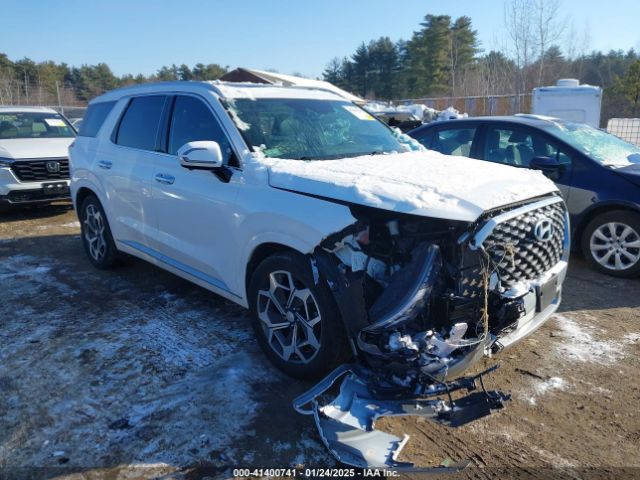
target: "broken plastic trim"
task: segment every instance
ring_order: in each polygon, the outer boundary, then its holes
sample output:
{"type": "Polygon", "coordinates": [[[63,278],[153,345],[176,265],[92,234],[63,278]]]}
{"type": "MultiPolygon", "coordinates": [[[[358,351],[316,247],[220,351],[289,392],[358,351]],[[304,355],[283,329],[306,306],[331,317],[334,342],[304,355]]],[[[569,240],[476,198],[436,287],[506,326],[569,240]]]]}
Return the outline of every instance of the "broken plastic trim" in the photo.
{"type": "Polygon", "coordinates": [[[372,373],[361,365],[345,365],[340,366],[311,389],[295,399],[293,405],[297,412],[307,415],[313,415],[323,443],[339,462],[361,468],[387,468],[397,470],[420,472],[448,472],[462,470],[470,462],[462,462],[446,467],[424,468],[415,467],[412,463],[398,461],[398,457],[409,438],[406,434],[401,438],[375,429],[375,422],[379,417],[416,415],[450,427],[457,427],[491,414],[491,410],[503,408],[504,402],[511,398],[498,391],[486,391],[482,377],[495,370],[497,365],[475,376],[460,378],[448,383],[436,383],[429,386],[425,394],[418,398],[376,398],[368,386],[372,380],[372,373]],[[333,400],[321,403],[319,397],[326,399],[325,394],[337,380],[344,377],[339,393],[333,400]],[[477,391],[477,382],[480,382],[481,391],[475,392],[453,401],[450,393],[458,390],[477,391]],[[436,398],[440,395],[446,395],[447,399],[436,398]]]}
{"type": "Polygon", "coordinates": [[[421,244],[413,254],[414,259],[407,267],[394,276],[392,282],[382,294],[370,310],[370,317],[371,325],[364,328],[365,332],[377,332],[413,320],[419,313],[423,311],[427,302],[442,265],[439,248],[436,244],[421,244]]]}

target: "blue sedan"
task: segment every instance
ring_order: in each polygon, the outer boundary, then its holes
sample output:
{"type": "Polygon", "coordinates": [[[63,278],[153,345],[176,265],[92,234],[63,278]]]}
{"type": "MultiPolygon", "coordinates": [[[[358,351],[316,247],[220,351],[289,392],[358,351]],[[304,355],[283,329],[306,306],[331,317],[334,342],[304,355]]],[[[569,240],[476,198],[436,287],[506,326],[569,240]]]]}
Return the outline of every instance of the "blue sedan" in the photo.
{"type": "Polygon", "coordinates": [[[430,123],[408,133],[428,148],[449,155],[460,155],[487,161],[501,163],[520,168],[539,169],[556,182],[566,201],[571,215],[573,245],[581,248],[585,256],[596,269],[614,276],[629,277],[640,276],[640,148],[605,132],[585,125],[552,118],[529,115],[481,117],[430,123]]]}

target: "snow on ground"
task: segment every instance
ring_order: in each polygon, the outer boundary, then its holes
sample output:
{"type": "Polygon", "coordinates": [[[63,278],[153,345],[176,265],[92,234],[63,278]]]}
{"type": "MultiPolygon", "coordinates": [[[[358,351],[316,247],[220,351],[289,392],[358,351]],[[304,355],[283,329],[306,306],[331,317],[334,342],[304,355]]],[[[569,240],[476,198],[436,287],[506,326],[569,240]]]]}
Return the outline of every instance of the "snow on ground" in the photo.
{"type": "Polygon", "coordinates": [[[71,228],[75,229],[80,228],[80,222],[78,221],[71,221],[73,222],[68,222],[63,224],[57,225],[50,225],[48,224],[38,225],[35,227],[38,231],[42,231],[47,230],[54,228],[71,228]]]}
{"type": "Polygon", "coordinates": [[[595,327],[585,324],[584,322],[580,323],[567,315],[555,314],[555,324],[559,329],[563,341],[557,346],[558,354],[564,358],[581,362],[587,362],[598,363],[604,365],[611,365],[625,356],[625,342],[596,338],[596,335],[601,336],[606,338],[606,333],[598,331],[595,327]]]}
{"type": "Polygon", "coordinates": [[[527,395],[528,402],[532,405],[536,405],[538,398],[547,394],[555,390],[564,390],[567,388],[567,384],[565,380],[559,377],[552,377],[545,380],[539,381],[535,381],[532,387],[532,392],[527,395]]]}
{"type": "Polygon", "coordinates": [[[254,396],[255,384],[268,385],[280,378],[266,362],[256,364],[253,336],[242,310],[227,307],[223,314],[214,305],[173,296],[159,287],[156,293],[142,300],[134,284],[122,276],[99,286],[108,293],[109,303],[100,307],[85,289],[96,287],[76,278],[77,284],[59,279],[65,269],[53,259],[14,254],[0,263],[3,299],[0,309],[4,324],[0,334],[0,417],[16,427],[8,437],[0,431],[0,466],[20,465],[25,458],[34,466],[57,465],[96,466],[109,464],[126,453],[128,463],[185,465],[203,458],[210,451],[233,452],[233,441],[243,437],[260,411],[261,401],[254,396]],[[68,298],[56,309],[50,309],[47,298],[68,298]],[[16,312],[15,305],[25,304],[30,303],[16,312]]]}
{"type": "MultiPolygon", "coordinates": [[[[595,365],[610,366],[624,358],[627,353],[627,346],[636,342],[640,339],[640,333],[631,333],[624,335],[621,340],[607,339],[607,332],[584,322],[589,319],[590,315],[565,313],[554,315],[555,324],[554,337],[560,338],[560,342],[554,342],[557,356],[565,361],[597,364],[595,365]]],[[[572,390],[571,385],[562,378],[556,376],[533,380],[529,388],[525,388],[518,396],[531,405],[537,405],[541,397],[550,395],[558,391],[572,390]]],[[[580,383],[588,384],[591,390],[601,393],[611,393],[601,387],[580,380],[580,383]]]]}

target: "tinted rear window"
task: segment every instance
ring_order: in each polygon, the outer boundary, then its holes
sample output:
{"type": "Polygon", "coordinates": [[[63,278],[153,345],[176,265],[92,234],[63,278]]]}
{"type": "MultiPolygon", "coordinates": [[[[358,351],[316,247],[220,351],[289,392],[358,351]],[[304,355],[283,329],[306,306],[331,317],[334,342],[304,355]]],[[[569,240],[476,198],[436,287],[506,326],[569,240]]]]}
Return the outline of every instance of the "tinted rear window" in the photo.
{"type": "Polygon", "coordinates": [[[116,140],[117,144],[124,146],[146,150],[155,150],[158,128],[166,96],[145,96],[132,99],[120,123],[116,140]]]}
{"type": "Polygon", "coordinates": [[[95,137],[116,102],[112,101],[113,102],[104,102],[91,104],[88,109],[82,121],[78,134],[80,136],[95,137]]]}

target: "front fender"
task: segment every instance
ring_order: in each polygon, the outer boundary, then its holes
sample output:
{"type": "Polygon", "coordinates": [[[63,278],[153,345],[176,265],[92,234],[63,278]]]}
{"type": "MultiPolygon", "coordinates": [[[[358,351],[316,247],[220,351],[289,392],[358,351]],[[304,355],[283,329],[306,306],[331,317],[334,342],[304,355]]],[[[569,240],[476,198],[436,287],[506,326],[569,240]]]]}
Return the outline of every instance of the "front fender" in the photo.
{"type": "Polygon", "coordinates": [[[311,253],[327,236],[343,229],[349,225],[356,222],[348,207],[318,199],[281,191],[274,190],[268,202],[263,203],[263,208],[246,215],[240,221],[237,227],[237,235],[238,245],[242,246],[239,258],[240,273],[236,278],[235,291],[244,292],[244,280],[246,276],[248,263],[256,249],[261,245],[269,243],[279,244],[305,254],[311,253]]]}

